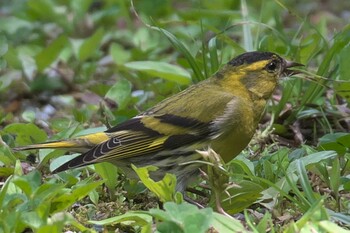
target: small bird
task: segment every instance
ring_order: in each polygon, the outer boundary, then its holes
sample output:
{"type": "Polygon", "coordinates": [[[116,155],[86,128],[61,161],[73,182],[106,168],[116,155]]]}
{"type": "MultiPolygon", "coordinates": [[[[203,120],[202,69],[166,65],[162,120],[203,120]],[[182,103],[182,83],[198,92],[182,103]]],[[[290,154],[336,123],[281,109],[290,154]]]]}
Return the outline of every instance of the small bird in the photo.
{"type": "Polygon", "coordinates": [[[202,164],[194,161],[204,159],[196,150],[204,150],[211,148],[227,162],[234,158],[248,145],[254,134],[265,109],[267,102],[278,85],[280,77],[295,74],[290,68],[301,64],[285,60],[275,53],[255,51],[242,54],[231,60],[211,77],[188,88],[166,99],[142,113],[118,125],[103,132],[82,136],[78,138],[19,147],[14,150],[24,150],[50,148],[66,149],[72,151],[83,151],[82,154],[65,163],[52,172],[55,173],[70,169],[101,162],[110,162],[123,169],[127,175],[133,173],[131,164],[140,167],[151,165],[157,166],[159,170],[151,173],[151,177],[156,180],[162,179],[166,172],[175,174],[177,178],[177,191],[183,192],[190,178],[197,175],[202,164]]]}

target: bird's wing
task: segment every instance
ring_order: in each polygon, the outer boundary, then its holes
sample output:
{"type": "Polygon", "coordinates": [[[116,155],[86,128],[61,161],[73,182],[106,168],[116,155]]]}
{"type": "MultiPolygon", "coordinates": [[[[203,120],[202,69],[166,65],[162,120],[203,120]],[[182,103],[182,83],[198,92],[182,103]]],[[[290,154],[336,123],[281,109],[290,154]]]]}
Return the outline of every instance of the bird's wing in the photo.
{"type": "Polygon", "coordinates": [[[217,127],[213,127],[213,122],[219,117],[225,113],[228,104],[234,97],[229,93],[224,93],[219,86],[209,85],[209,81],[205,81],[200,87],[193,86],[183,92],[181,92],[163,101],[142,114],[131,119],[110,129],[105,132],[110,138],[110,139],[96,146],[92,149],[57,168],[54,172],[62,171],[71,168],[107,161],[114,161],[152,154],[164,151],[176,150],[202,143],[211,138],[216,136],[216,131],[221,129],[217,127]]]}
{"type": "Polygon", "coordinates": [[[150,154],[155,154],[162,151],[171,150],[204,141],[210,136],[211,132],[210,122],[201,122],[195,119],[182,117],[169,114],[161,115],[145,115],[135,117],[121,124],[104,132],[112,138],[96,146],[92,149],[86,152],[57,168],[54,172],[58,172],[73,168],[105,161],[117,161],[123,159],[150,154]]]}

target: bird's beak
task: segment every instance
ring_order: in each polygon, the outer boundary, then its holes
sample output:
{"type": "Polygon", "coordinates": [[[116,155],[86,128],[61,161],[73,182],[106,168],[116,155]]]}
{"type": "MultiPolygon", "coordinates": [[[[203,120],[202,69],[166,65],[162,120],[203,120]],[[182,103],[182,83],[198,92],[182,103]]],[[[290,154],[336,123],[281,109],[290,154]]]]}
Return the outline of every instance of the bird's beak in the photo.
{"type": "Polygon", "coordinates": [[[288,76],[294,75],[302,72],[295,70],[290,70],[288,69],[293,67],[300,66],[305,66],[302,64],[291,61],[286,61],[285,68],[283,72],[283,75],[288,76]]]}

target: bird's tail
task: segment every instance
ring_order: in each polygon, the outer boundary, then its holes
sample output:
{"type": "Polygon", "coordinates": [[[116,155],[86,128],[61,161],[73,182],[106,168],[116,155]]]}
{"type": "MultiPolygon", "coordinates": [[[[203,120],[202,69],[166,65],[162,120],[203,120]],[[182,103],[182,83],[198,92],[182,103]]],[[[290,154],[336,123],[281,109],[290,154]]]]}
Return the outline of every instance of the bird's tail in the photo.
{"type": "Polygon", "coordinates": [[[109,139],[109,135],[103,132],[99,132],[101,133],[97,133],[86,135],[71,139],[54,141],[24,146],[16,147],[12,149],[15,151],[31,150],[36,149],[65,149],[74,152],[84,152],[105,141],[109,139]]]}

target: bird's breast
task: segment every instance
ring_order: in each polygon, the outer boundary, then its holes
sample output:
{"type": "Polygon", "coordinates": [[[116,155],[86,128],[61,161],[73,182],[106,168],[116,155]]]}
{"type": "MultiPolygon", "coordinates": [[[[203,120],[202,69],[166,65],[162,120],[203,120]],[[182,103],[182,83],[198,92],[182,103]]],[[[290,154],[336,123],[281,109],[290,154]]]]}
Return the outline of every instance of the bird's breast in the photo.
{"type": "Polygon", "coordinates": [[[214,123],[221,133],[217,134],[219,135],[212,140],[210,145],[214,151],[220,155],[225,162],[227,162],[231,160],[239,154],[242,150],[246,148],[253,136],[255,132],[262,114],[265,104],[263,103],[255,103],[247,99],[235,98],[228,104],[224,114],[217,119],[214,123]]]}

